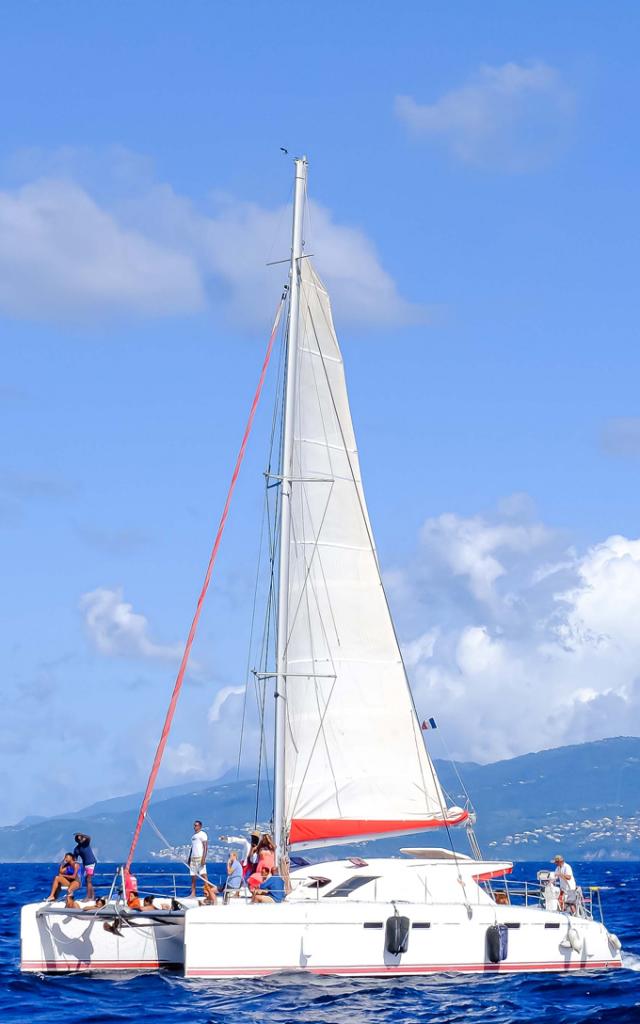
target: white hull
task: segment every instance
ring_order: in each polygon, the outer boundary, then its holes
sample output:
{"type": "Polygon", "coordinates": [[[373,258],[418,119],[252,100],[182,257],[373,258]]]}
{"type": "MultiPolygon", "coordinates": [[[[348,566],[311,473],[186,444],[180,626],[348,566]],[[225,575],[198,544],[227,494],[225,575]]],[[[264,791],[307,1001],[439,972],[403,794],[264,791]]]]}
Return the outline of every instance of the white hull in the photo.
{"type": "Polygon", "coordinates": [[[349,908],[248,905],[235,908],[203,908],[186,913],[184,975],[189,978],[248,977],[291,971],[313,974],[359,976],[412,975],[440,973],[539,972],[614,968],[622,966],[619,954],[611,949],[604,926],[589,920],[575,925],[583,942],[582,953],[559,946],[575,923],[562,913],[548,914],[534,909],[497,908],[498,914],[476,913],[470,921],[465,914],[444,911],[425,913],[425,908],[405,905],[398,908],[412,920],[408,951],[394,956],[385,950],[385,921],[394,914],[394,905],[375,903],[349,908]],[[497,921],[510,924],[508,957],[501,963],[488,962],[486,950],[486,929],[497,921]]]}
{"type": "Polygon", "coordinates": [[[541,971],[596,970],[621,967],[619,945],[600,922],[562,912],[545,910],[542,906],[500,905],[474,880],[500,866],[473,862],[465,858],[457,862],[383,860],[356,867],[347,861],[313,865],[317,876],[323,876],[324,888],[314,888],[300,871],[292,875],[293,891],[283,904],[250,904],[237,899],[226,906],[194,908],[186,912],[184,975],[189,978],[248,977],[291,971],[312,974],[362,976],[541,971]],[[388,919],[397,915],[410,919],[406,952],[395,954],[388,951],[386,929],[388,919]],[[491,963],[486,932],[494,924],[508,925],[507,955],[500,963],[491,963]],[[347,896],[330,896],[337,888],[346,884],[347,896]],[[349,885],[364,878],[364,884],[349,891],[349,885]]]}
{"type": "Polygon", "coordinates": [[[292,874],[292,891],[283,904],[253,904],[241,898],[223,904],[150,914],[114,910],[113,905],[99,912],[65,911],[62,905],[34,904],[23,907],[21,969],[28,972],[135,971],[180,968],[186,978],[251,977],[283,972],[361,976],[410,975],[452,973],[596,970],[621,967],[620,946],[599,920],[546,909],[541,903],[501,905],[476,881],[509,869],[510,865],[445,858],[445,851],[431,851],[438,859],[375,860],[357,867],[348,860],[323,863],[292,874]],[[397,914],[409,920],[406,952],[388,952],[386,922],[397,914]],[[507,925],[507,952],[501,962],[491,962],[487,938],[488,928],[496,924],[507,925]],[[103,926],[121,920],[120,934],[115,935],[103,926]]]}
{"type": "Polygon", "coordinates": [[[125,918],[120,934],[114,934],[104,928],[105,923],[112,924],[116,919],[112,911],[91,912],[69,912],[43,904],[32,904],[23,906],[21,916],[21,970],[28,972],[137,971],[181,967],[183,962],[184,916],[180,912],[153,917],[139,913],[125,918]]]}

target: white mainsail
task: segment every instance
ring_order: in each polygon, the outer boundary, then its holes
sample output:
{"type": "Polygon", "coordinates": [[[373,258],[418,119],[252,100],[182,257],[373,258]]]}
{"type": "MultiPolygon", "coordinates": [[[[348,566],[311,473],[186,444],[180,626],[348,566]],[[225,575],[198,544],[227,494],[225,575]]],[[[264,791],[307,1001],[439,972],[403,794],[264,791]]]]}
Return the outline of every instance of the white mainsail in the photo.
{"type": "Polygon", "coordinates": [[[329,297],[309,258],[300,261],[299,311],[293,404],[293,437],[291,465],[282,468],[290,482],[288,621],[285,652],[284,821],[290,844],[312,845],[349,838],[416,831],[467,817],[459,808],[450,815],[422,737],[382,584],[361,481],[359,461],[347,395],[342,358],[332,320],[329,297]]]}

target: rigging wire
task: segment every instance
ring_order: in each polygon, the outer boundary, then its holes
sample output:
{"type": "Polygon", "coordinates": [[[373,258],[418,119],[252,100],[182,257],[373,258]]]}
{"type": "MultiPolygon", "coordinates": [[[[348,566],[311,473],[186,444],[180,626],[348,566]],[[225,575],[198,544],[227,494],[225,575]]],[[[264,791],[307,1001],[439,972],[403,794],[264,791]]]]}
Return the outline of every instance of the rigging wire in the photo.
{"type": "Polygon", "coordinates": [[[259,539],[257,563],[251,614],[247,660],[245,670],[245,677],[244,692],[236,770],[236,781],[239,780],[245,727],[249,681],[251,655],[253,644],[254,628],[256,613],[263,545],[266,516],[266,508],[267,496],[265,493],[259,539]]]}
{"type": "MultiPolygon", "coordinates": [[[[270,524],[269,515],[269,472],[271,464],[275,431],[281,394],[280,386],[276,383],[276,397],[273,410],[269,449],[269,468],[265,477],[265,488],[259,540],[255,582],[252,604],[250,630],[245,671],[245,685],[239,742],[236,778],[239,778],[240,772],[246,717],[249,686],[251,671],[250,667],[254,641],[255,623],[263,553],[265,526],[269,537],[269,549],[271,552],[270,524]]],[[[279,348],[278,365],[275,378],[278,383],[281,378],[285,335],[283,331],[279,348]]],[[[289,287],[285,286],[285,293],[289,287]]]]}
{"type": "Polygon", "coordinates": [[[212,550],[175,683],[141,806],[124,871],[129,871],[142,826],[146,816],[173,720],[206,594],[208,589],[228,515],[232,498],[246,450],[257,408],[262,391],[285,301],[285,292],[279,302],[268,343],[259,379],[233,472],[212,550]]]}
{"type": "Polygon", "coordinates": [[[189,866],[189,860],[180,854],[176,854],[176,847],[167,840],[151,817],[147,810],[146,820],[155,832],[159,839],[165,844],[165,848],[171,850],[175,858],[187,866],[189,866]]]}

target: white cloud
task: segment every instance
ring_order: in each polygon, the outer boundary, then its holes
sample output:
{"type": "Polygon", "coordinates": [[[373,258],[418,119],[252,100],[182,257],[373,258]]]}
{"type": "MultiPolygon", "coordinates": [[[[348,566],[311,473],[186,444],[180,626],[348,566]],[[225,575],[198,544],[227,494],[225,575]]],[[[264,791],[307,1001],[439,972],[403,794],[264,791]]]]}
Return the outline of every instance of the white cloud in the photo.
{"type": "Polygon", "coordinates": [[[423,661],[430,659],[433,655],[438,633],[435,629],[426,632],[413,641],[403,645],[402,652],[404,662],[407,667],[411,668],[419,664],[423,661]]]}
{"type": "Polygon", "coordinates": [[[40,180],[12,192],[0,191],[0,308],[12,315],[38,319],[83,317],[89,312],[125,312],[147,315],[163,315],[189,312],[203,308],[204,295],[199,273],[190,255],[157,243],[120,224],[111,213],[97,204],[86,191],[70,181],[40,180]]]}
{"type": "Polygon", "coordinates": [[[613,646],[621,654],[624,649],[640,651],[640,638],[637,633],[640,610],[640,540],[632,540],[615,534],[589,550],[577,565],[578,585],[556,597],[567,605],[566,619],[562,629],[563,640],[569,638],[577,651],[583,645],[590,647],[604,647],[609,652],[613,646]]]}
{"type": "MultiPolygon", "coordinates": [[[[212,197],[213,211],[205,214],[165,184],[121,205],[121,215],[145,233],[178,250],[192,253],[210,290],[210,301],[215,304],[223,303],[228,318],[245,326],[264,325],[287,274],[286,266],[266,266],[268,260],[286,259],[290,249],[289,230],[291,211],[288,205],[271,209],[218,193],[212,197]]],[[[339,323],[375,326],[409,323],[425,319],[425,310],[408,302],[401,297],[392,278],[383,268],[374,246],[361,229],[336,223],[329,209],[310,201],[305,229],[306,252],[311,253],[331,293],[333,306],[339,323]]]]}
{"type": "Polygon", "coordinates": [[[418,638],[404,645],[419,714],[435,714],[454,755],[462,759],[493,760],[547,747],[618,734],[640,734],[640,539],[612,536],[580,553],[569,548],[554,531],[540,524],[516,523],[497,515],[494,520],[445,516],[429,521],[410,569],[394,571],[392,597],[402,632],[418,638]]]}
{"type": "Polygon", "coordinates": [[[209,723],[215,723],[220,721],[222,710],[225,704],[231,697],[243,695],[245,692],[245,686],[228,686],[222,688],[216,695],[212,704],[208,712],[208,719],[209,723]]]}
{"type": "Polygon", "coordinates": [[[458,642],[456,653],[456,662],[462,674],[469,677],[480,676],[488,672],[494,673],[499,671],[505,665],[505,652],[500,641],[490,636],[486,626],[469,626],[463,629],[458,642]]]}
{"type": "Polygon", "coordinates": [[[528,170],[546,162],[564,142],[574,105],[572,94],[557,71],[543,62],[537,61],[526,64],[508,63],[497,67],[483,66],[469,83],[444,94],[432,104],[420,104],[412,96],[397,96],[395,108],[397,115],[415,138],[439,140],[458,158],[468,163],[514,171],[528,170]]]}
{"type": "Polygon", "coordinates": [[[165,645],[154,642],[149,636],[149,624],[145,616],[134,611],[132,605],[123,600],[123,593],[121,589],[98,588],[83,595],[80,602],[80,608],[84,616],[86,629],[90,639],[98,651],[104,655],[164,660],[175,662],[181,658],[183,650],[182,644],[165,645]]]}
{"type": "Polygon", "coordinates": [[[163,766],[167,773],[173,776],[179,776],[199,774],[206,774],[206,760],[202,751],[193,744],[188,742],[181,742],[174,747],[167,745],[163,761],[163,766]]]}
{"type": "MultiPolygon", "coordinates": [[[[236,325],[265,328],[287,274],[286,266],[266,267],[268,259],[285,259],[289,251],[289,207],[267,208],[225,195],[214,194],[205,208],[176,193],[169,185],[152,184],[146,176],[138,181],[120,173],[120,162],[114,160],[112,195],[102,181],[99,200],[89,186],[73,179],[73,159],[65,152],[63,161],[52,164],[61,176],[40,178],[17,189],[0,191],[0,310],[17,317],[77,321],[110,314],[149,316],[185,315],[211,308],[236,325]]],[[[337,223],[327,208],[310,202],[305,240],[330,288],[339,323],[374,326],[409,323],[425,319],[425,310],[404,300],[388,272],[384,269],[374,246],[361,229],[337,223]]],[[[78,177],[87,179],[86,158],[77,168],[78,177]]]]}
{"type": "Polygon", "coordinates": [[[462,518],[453,514],[444,514],[438,517],[427,520],[422,529],[421,538],[424,550],[429,552],[430,557],[441,559],[454,575],[466,577],[473,595],[480,600],[493,599],[495,582],[506,573],[506,568],[498,556],[503,552],[527,553],[548,543],[551,533],[540,523],[527,524],[504,521],[491,523],[480,517],[462,518]]]}

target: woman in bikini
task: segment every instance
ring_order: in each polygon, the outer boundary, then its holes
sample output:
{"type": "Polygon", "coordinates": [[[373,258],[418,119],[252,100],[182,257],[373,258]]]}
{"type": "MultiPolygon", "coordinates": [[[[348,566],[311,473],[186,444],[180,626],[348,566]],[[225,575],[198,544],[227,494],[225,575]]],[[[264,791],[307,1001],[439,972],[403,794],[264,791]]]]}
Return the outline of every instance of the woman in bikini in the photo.
{"type": "Polygon", "coordinates": [[[61,888],[65,887],[68,888],[68,893],[71,894],[80,887],[80,881],[78,875],[78,865],[74,858],[72,853],[68,852],[65,855],[63,860],[53,881],[50,894],[46,902],[52,902],[56,899],[61,888]]]}

